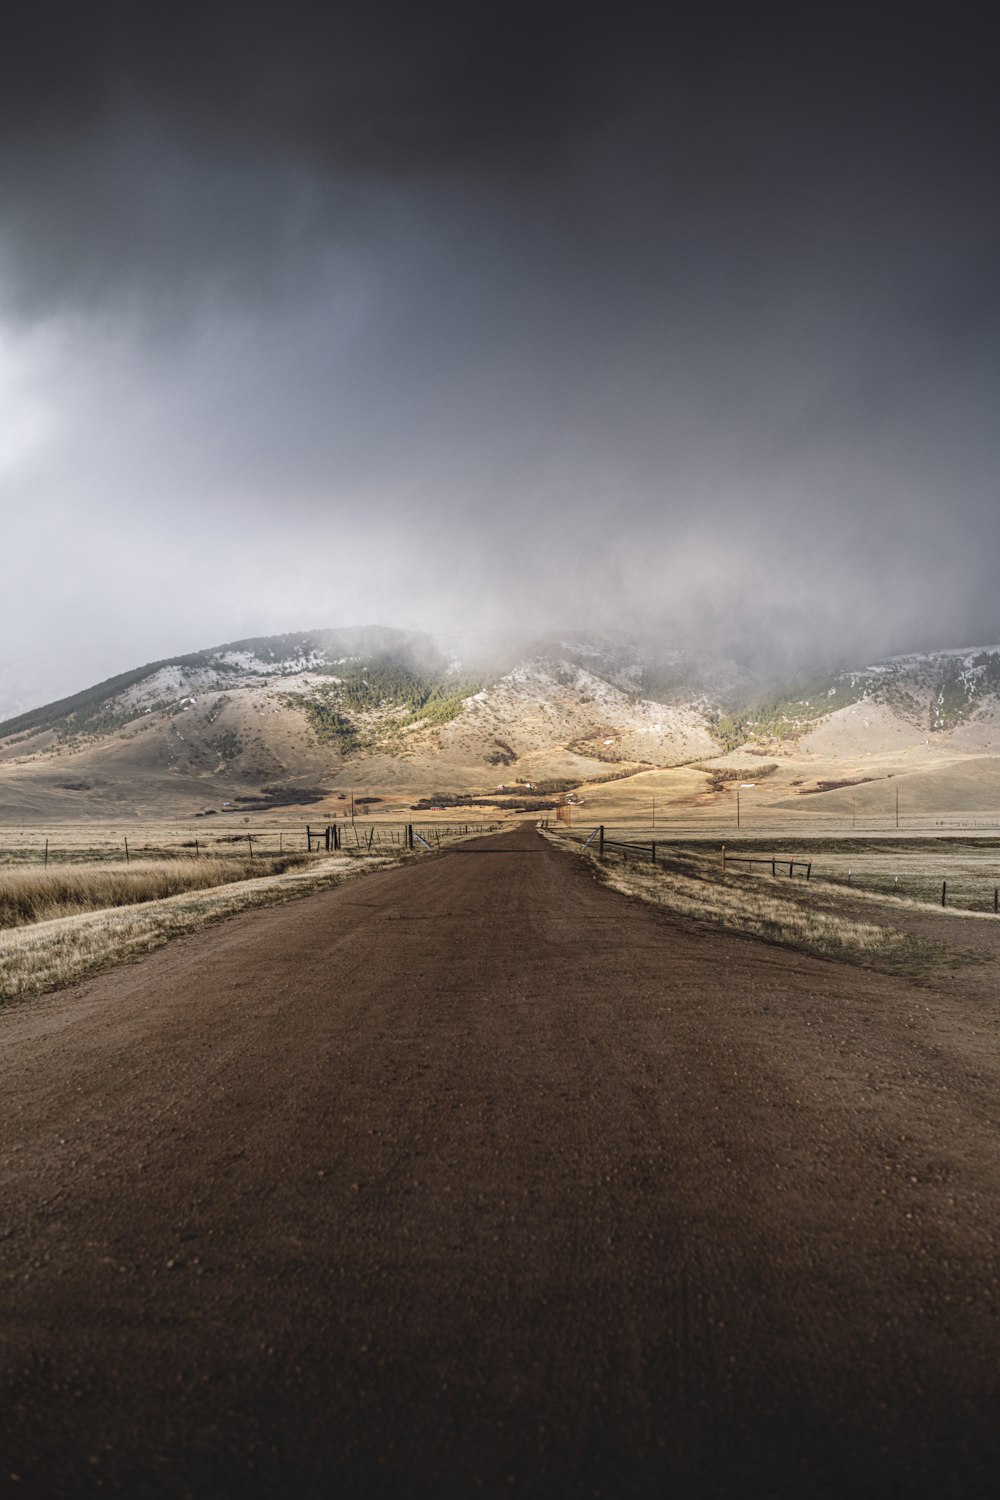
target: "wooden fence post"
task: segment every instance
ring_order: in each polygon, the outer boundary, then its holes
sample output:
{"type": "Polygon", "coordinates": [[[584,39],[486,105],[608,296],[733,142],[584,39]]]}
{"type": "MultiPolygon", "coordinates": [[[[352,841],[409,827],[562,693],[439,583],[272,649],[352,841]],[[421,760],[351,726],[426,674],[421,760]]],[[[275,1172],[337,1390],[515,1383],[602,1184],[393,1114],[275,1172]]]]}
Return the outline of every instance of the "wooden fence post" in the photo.
{"type": "Polygon", "coordinates": [[[942,907],[946,906],[947,881],[946,880],[942,882],[942,888],[941,903],[942,907]]]}
{"type": "Polygon", "coordinates": [[[247,838],[248,838],[249,856],[251,859],[254,857],[253,852],[252,840],[252,836],[248,833],[247,838]]]}
{"type": "Polygon", "coordinates": [[[129,864],[130,860],[128,844],[127,837],[124,840],[124,847],[125,851],[126,863],[129,864]]]}
{"type": "Polygon", "coordinates": [[[656,857],[656,841],[653,841],[651,845],[651,861],[654,866],[657,862],[656,857]]]}
{"type": "Polygon", "coordinates": [[[598,851],[601,858],[604,854],[605,832],[604,825],[600,825],[599,830],[598,851]]]}
{"type": "Polygon", "coordinates": [[[726,871],[726,845],[723,843],[721,847],[722,865],[723,875],[726,871]]]}
{"type": "Polygon", "coordinates": [[[45,842],[44,859],[44,866],[47,867],[48,859],[49,840],[46,838],[45,842]]]}

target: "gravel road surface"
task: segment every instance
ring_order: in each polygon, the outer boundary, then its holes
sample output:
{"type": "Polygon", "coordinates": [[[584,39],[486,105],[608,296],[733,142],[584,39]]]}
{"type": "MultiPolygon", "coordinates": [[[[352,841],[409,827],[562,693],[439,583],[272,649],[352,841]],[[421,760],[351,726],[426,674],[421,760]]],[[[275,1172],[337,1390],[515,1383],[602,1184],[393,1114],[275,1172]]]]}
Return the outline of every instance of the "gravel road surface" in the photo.
{"type": "Polygon", "coordinates": [[[46,1497],[553,1497],[994,1497],[1000,1494],[1000,1385],[996,1309],[1000,1188],[997,1008],[949,981],[928,988],[689,925],[601,887],[579,861],[523,828],[281,907],[246,914],[77,987],[0,1013],[0,1493],[46,1497]]]}

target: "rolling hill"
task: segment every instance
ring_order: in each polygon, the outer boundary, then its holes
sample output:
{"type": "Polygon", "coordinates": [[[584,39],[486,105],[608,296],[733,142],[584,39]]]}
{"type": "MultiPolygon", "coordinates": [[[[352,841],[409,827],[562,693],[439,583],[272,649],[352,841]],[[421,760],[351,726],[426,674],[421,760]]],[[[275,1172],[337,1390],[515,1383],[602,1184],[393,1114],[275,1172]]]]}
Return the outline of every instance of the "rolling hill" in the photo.
{"type": "Polygon", "coordinates": [[[0,820],[185,815],[239,805],[257,808],[309,804],[348,789],[422,796],[435,792],[488,794],[504,784],[534,791],[670,767],[698,766],[706,795],[725,795],[726,779],[712,781],[711,771],[750,755],[772,757],[774,796],[843,798],[843,782],[867,786],[891,773],[948,775],[947,767],[964,764],[963,803],[983,778],[971,770],[1000,754],[1000,646],[898,657],[784,689],[764,688],[731,662],[700,662],[634,639],[573,636],[531,643],[491,660],[462,661],[430,636],[380,626],[246,639],[141,666],[63,699],[0,722],[0,820]]]}

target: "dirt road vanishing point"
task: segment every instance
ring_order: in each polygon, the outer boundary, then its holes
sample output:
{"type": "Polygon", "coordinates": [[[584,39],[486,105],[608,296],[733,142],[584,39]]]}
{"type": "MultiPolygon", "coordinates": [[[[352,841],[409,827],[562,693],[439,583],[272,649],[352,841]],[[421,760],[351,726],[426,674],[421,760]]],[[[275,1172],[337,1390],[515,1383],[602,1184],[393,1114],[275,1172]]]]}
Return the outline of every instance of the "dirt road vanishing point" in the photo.
{"type": "Polygon", "coordinates": [[[997,1020],[942,984],[933,990],[680,923],[601,887],[578,861],[522,829],[273,910],[250,913],[83,985],[2,1013],[0,1493],[39,1496],[299,1497],[996,1496],[1000,1491],[997,1322],[997,1020]]]}

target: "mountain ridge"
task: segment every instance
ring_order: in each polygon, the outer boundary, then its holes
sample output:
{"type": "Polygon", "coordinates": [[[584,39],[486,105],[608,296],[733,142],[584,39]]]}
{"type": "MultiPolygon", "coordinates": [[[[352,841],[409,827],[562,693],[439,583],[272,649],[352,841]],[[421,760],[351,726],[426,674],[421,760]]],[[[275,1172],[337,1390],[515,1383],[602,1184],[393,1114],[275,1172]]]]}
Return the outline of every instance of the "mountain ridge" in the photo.
{"type": "Polygon", "coordinates": [[[0,722],[0,817],[18,815],[18,809],[132,807],[138,813],[238,800],[267,788],[286,801],[349,783],[370,788],[485,792],[503,782],[588,781],[610,772],[697,764],[739,754],[824,758],[833,769],[864,756],[932,745],[956,754],[1000,752],[1000,647],[966,647],[905,654],[768,691],[731,661],[706,659],[633,637],[566,634],[466,660],[428,634],[372,625],[249,637],[156,661],[0,722]]]}

